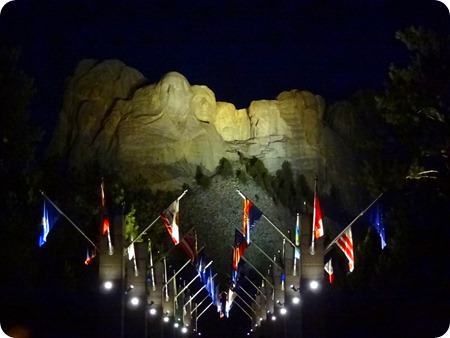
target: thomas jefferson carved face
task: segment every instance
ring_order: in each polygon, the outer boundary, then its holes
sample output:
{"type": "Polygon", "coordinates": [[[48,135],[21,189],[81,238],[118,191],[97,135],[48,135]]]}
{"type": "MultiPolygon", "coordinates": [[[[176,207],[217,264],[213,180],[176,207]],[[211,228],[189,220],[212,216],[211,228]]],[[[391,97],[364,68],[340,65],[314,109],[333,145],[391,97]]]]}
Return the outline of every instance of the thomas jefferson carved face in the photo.
{"type": "Polygon", "coordinates": [[[193,95],[190,84],[184,76],[176,72],[170,72],[164,76],[158,85],[159,87],[158,89],[161,107],[169,114],[175,114],[183,116],[187,114],[189,110],[189,106],[193,95]]]}

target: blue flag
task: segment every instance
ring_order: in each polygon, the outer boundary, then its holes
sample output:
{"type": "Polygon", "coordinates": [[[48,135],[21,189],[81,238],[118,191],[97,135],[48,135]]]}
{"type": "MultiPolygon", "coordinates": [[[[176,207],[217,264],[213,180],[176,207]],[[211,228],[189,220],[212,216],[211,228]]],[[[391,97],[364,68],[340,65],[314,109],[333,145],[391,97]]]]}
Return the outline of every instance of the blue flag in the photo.
{"type": "Polygon", "coordinates": [[[41,227],[42,225],[41,232],[41,233],[39,237],[39,241],[38,243],[40,247],[46,243],[48,234],[54,225],[57,221],[59,217],[59,214],[55,208],[51,205],[47,205],[44,199],[43,209],[43,213],[41,227]]]}
{"type": "Polygon", "coordinates": [[[378,201],[367,211],[366,216],[371,225],[375,228],[381,239],[381,244],[382,250],[386,245],[385,229],[384,220],[383,209],[380,202],[378,201]]]}

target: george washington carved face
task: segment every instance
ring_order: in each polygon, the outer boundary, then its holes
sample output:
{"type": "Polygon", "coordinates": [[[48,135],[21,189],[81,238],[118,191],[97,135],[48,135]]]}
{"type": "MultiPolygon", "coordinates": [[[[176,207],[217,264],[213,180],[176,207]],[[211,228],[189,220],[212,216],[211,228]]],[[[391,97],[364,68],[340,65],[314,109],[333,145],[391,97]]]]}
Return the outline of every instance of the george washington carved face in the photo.
{"type": "Polygon", "coordinates": [[[184,116],[188,113],[191,100],[192,100],[193,94],[190,84],[184,76],[176,72],[168,72],[158,84],[158,93],[162,109],[168,114],[172,115],[173,114],[184,116]]]}

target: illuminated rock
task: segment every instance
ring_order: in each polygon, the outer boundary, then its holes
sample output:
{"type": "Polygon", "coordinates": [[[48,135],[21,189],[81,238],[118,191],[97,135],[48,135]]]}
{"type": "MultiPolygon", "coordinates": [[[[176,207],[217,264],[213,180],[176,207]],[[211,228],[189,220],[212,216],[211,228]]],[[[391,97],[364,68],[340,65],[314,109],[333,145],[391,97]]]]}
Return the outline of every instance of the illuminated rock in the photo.
{"type": "Polygon", "coordinates": [[[336,136],[323,125],[325,103],[321,97],[306,91],[293,90],[280,93],[276,99],[253,101],[247,109],[236,109],[232,103],[217,102],[214,93],[205,85],[191,85],[184,76],[176,72],[167,73],[158,83],[150,84],[141,73],[117,60],[108,60],[99,63],[93,60],[82,60],[68,83],[58,124],[49,149],[49,154],[67,158],[73,166],[81,167],[96,161],[102,169],[118,171],[125,179],[140,175],[146,178],[153,188],[167,189],[178,188],[184,183],[192,183],[197,165],[201,166],[205,173],[212,173],[222,157],[238,161],[238,152],[249,158],[255,156],[263,161],[269,171],[273,173],[280,168],[284,161],[289,161],[293,169],[306,177],[312,187],[314,175],[330,178],[323,187],[329,189],[334,182],[343,180],[334,164],[342,161],[343,151],[337,148],[336,136]]]}

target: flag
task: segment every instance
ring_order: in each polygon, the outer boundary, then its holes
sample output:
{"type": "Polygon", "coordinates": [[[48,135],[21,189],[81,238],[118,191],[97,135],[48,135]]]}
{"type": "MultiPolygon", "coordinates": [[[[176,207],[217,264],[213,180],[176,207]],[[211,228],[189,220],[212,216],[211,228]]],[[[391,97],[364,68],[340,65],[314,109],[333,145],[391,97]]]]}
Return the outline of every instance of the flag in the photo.
{"type": "Polygon", "coordinates": [[[129,245],[127,249],[128,257],[129,260],[133,260],[135,257],[135,252],[134,243],[130,244],[132,245],[129,245]]]}
{"type": "Polygon", "coordinates": [[[262,213],[248,198],[244,198],[244,209],[243,224],[243,228],[242,232],[248,244],[250,244],[250,229],[253,229],[255,225],[255,222],[261,218],[262,214],[262,213]]]}
{"type": "MultiPolygon", "coordinates": [[[[297,212],[297,219],[295,229],[295,244],[298,248],[300,244],[300,216],[297,212]]],[[[295,259],[300,259],[300,250],[296,248],[294,250],[294,255],[295,259]]]]}
{"type": "Polygon", "coordinates": [[[326,271],[329,276],[329,280],[330,284],[332,284],[334,280],[334,276],[332,263],[332,259],[331,258],[325,263],[324,268],[325,272],[326,271]]]}
{"type": "Polygon", "coordinates": [[[191,261],[193,264],[196,260],[197,256],[197,237],[195,229],[191,229],[180,241],[179,245],[181,249],[185,252],[186,255],[191,261]]]}
{"type": "Polygon", "coordinates": [[[41,222],[41,234],[40,234],[38,243],[41,248],[45,243],[46,243],[48,234],[53,227],[54,225],[57,221],[59,217],[58,211],[51,204],[47,205],[45,200],[44,199],[43,208],[43,214],[41,222]]]}
{"type": "Polygon", "coordinates": [[[209,269],[209,274],[207,280],[205,289],[206,289],[208,293],[211,298],[213,305],[215,301],[215,294],[214,296],[215,290],[214,279],[213,274],[211,269],[209,269]]]}
{"type": "Polygon", "coordinates": [[[108,247],[109,255],[113,255],[113,248],[111,239],[110,228],[110,224],[107,212],[105,195],[104,188],[104,183],[102,179],[100,190],[101,190],[101,202],[102,214],[101,227],[102,233],[103,235],[107,235],[108,241],[108,247]]]}
{"type": "Polygon", "coordinates": [[[90,252],[89,248],[88,246],[86,254],[85,265],[89,265],[92,260],[96,257],[96,252],[95,248],[91,251],[90,252]]]}
{"type": "Polygon", "coordinates": [[[102,232],[103,234],[107,234],[109,231],[110,226],[109,219],[107,215],[105,215],[103,216],[102,227],[102,232]]]}
{"type": "Polygon", "coordinates": [[[103,217],[102,222],[102,234],[109,234],[109,230],[110,226],[108,217],[106,209],[106,204],[104,188],[104,183],[102,179],[100,190],[101,190],[101,204],[103,217]]]}
{"type": "Polygon", "coordinates": [[[348,260],[348,263],[349,271],[352,272],[354,268],[354,262],[353,243],[351,227],[350,227],[337,239],[336,243],[338,246],[344,253],[348,260]]]}
{"type": "Polygon", "coordinates": [[[242,233],[238,230],[236,228],[235,233],[235,241],[233,249],[233,270],[237,271],[238,270],[239,262],[244,252],[248,246],[248,244],[242,233]]]}
{"type": "Polygon", "coordinates": [[[101,204],[102,208],[105,208],[106,206],[105,196],[104,189],[104,183],[102,180],[101,185],[101,204]]]}
{"type": "Polygon", "coordinates": [[[179,229],[178,225],[179,203],[179,199],[177,199],[161,214],[161,218],[162,218],[168,231],[171,236],[174,243],[176,246],[179,242],[179,229]]]}
{"type": "Polygon", "coordinates": [[[316,191],[314,198],[313,220],[313,223],[314,235],[316,239],[321,237],[324,235],[323,222],[321,210],[318,195],[316,191]]]}
{"type": "Polygon", "coordinates": [[[384,222],[384,217],[382,208],[381,204],[378,200],[366,213],[366,217],[370,223],[376,230],[380,237],[381,241],[381,245],[382,249],[386,246],[385,227],[384,222]]]}

